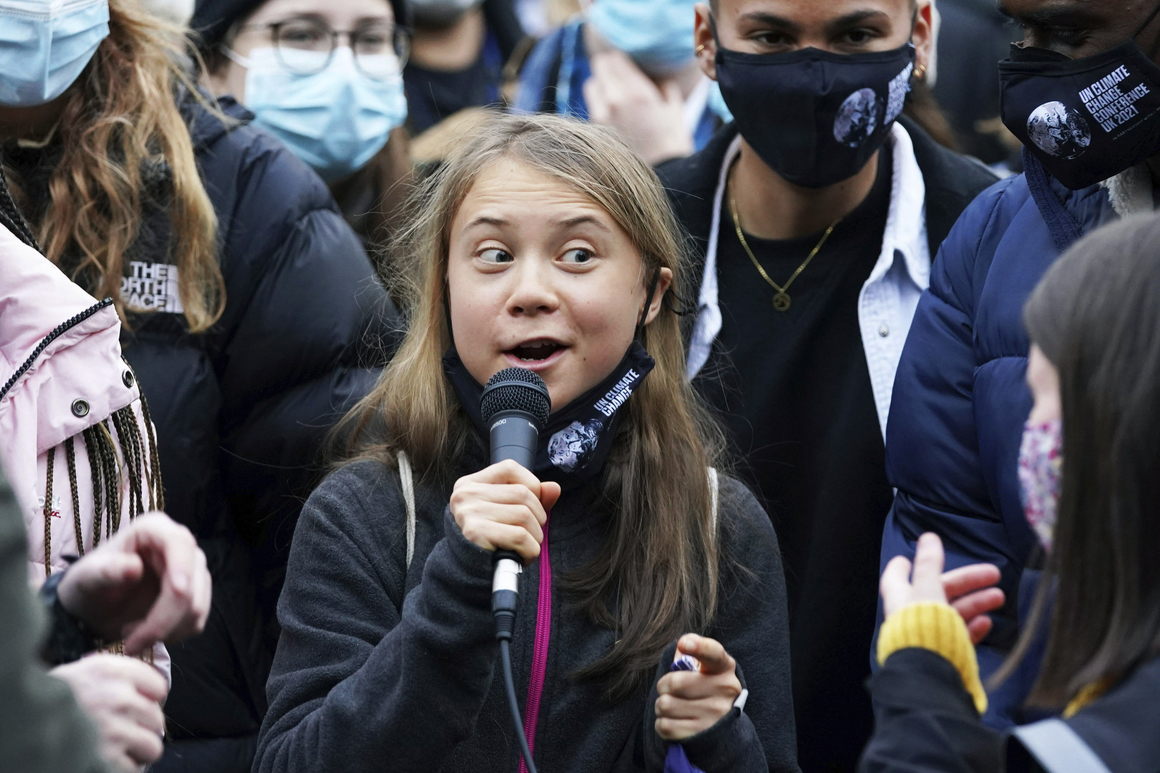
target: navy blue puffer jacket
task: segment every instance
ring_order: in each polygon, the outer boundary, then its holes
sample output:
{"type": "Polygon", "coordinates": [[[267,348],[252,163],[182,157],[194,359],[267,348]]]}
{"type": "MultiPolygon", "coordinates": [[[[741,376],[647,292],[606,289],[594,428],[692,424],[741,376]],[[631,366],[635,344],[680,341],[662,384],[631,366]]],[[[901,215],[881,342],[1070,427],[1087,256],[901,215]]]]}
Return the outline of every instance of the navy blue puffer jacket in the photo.
{"type": "MultiPolygon", "coordinates": [[[[1001,181],[980,195],[965,211],[944,242],[932,269],[930,287],[921,300],[898,368],[886,438],[887,475],[897,494],[883,533],[882,567],[897,554],[913,557],[917,536],[926,531],[938,532],[947,550],[947,569],[977,562],[992,562],[1000,568],[1008,605],[993,617],[996,626],[978,653],[984,678],[997,668],[1017,635],[1018,611],[1028,608],[1035,572],[1022,575],[1038,543],[1023,514],[1016,463],[1023,429],[1032,401],[1024,380],[1030,342],[1021,321],[1024,303],[1047,269],[1079,236],[1117,217],[1105,189],[1098,186],[1072,192],[1045,174],[1039,164],[1025,154],[1028,173],[1001,181]]],[[[999,727],[1010,723],[1035,675],[1031,664],[992,696],[987,720],[999,727]]]]}

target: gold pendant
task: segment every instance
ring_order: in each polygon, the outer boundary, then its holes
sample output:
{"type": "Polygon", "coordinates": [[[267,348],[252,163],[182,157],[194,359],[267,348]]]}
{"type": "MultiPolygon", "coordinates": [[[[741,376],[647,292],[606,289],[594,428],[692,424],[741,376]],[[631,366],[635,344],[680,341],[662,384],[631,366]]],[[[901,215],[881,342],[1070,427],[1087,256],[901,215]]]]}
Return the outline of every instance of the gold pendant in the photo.
{"type": "Polygon", "coordinates": [[[773,306],[776,311],[781,312],[787,311],[791,305],[791,298],[784,292],[778,292],[773,298],[773,306]]]}

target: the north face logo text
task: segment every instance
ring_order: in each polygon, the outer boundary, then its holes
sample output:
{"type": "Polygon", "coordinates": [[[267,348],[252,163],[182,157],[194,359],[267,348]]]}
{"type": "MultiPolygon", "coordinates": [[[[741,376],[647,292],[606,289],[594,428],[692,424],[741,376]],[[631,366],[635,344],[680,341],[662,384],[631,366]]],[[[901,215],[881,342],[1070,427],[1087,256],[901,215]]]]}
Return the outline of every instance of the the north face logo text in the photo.
{"type": "Polygon", "coordinates": [[[177,267],[168,264],[131,261],[128,266],[127,275],[122,279],[121,294],[125,306],[133,310],[178,313],[184,313],[178,289],[179,284],[177,267]]]}

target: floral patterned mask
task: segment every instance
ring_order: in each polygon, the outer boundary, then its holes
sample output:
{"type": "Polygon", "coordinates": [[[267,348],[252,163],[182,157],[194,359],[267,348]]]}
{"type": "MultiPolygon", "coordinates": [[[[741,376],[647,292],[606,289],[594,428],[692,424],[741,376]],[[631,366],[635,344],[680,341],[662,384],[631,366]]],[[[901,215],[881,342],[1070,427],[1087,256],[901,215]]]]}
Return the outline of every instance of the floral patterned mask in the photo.
{"type": "Polygon", "coordinates": [[[1018,472],[1025,515],[1046,551],[1051,550],[1061,488],[1062,458],[1062,420],[1056,419],[1041,423],[1026,422],[1019,455],[1018,472]]]}

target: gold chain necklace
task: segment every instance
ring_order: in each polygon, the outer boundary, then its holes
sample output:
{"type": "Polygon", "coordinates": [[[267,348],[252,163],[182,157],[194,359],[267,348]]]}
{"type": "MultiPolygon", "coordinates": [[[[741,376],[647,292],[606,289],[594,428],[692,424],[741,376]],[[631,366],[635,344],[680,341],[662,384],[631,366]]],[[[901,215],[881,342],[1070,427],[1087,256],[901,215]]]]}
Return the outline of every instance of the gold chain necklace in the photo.
{"type": "Polygon", "coordinates": [[[791,299],[787,291],[792,284],[805,269],[822,248],[836,227],[844,218],[840,217],[829,226],[813,249],[786,282],[784,286],[780,286],[772,280],[758,260],[748,244],[740,225],[735,199],[731,192],[730,197],[730,207],[736,234],[742,246],[758,271],[768,284],[774,288],[776,292],[773,298],[773,308],[779,312],[787,312],[791,305],[791,299]]]}

